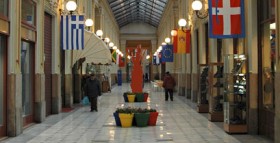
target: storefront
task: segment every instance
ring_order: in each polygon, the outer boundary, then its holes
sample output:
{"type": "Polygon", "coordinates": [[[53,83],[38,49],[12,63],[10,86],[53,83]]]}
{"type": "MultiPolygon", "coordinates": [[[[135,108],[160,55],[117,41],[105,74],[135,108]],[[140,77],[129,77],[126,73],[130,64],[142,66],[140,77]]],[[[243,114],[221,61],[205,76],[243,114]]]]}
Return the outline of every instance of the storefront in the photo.
{"type": "Polygon", "coordinates": [[[0,138],[6,135],[6,117],[6,97],[6,70],[7,72],[6,63],[6,54],[7,40],[6,36],[0,34],[0,138]]]}
{"type": "Polygon", "coordinates": [[[258,45],[259,45],[258,49],[259,57],[260,57],[258,62],[260,66],[259,66],[258,70],[259,74],[259,92],[258,90],[259,96],[259,134],[264,135],[274,140],[274,127],[275,105],[275,90],[274,79],[276,68],[276,34],[275,11],[275,0],[264,1],[260,0],[258,2],[258,9],[263,10],[259,14],[259,41],[258,45]]]}
{"type": "Polygon", "coordinates": [[[20,58],[20,63],[22,78],[22,108],[23,126],[25,126],[33,122],[34,120],[34,99],[35,91],[34,87],[35,69],[35,52],[36,32],[35,34],[36,28],[36,3],[30,0],[22,0],[22,4],[21,23],[22,21],[21,30],[21,36],[22,40],[21,41],[20,54],[21,60],[20,58]]]}
{"type": "Polygon", "coordinates": [[[7,105],[6,101],[7,97],[7,90],[6,84],[7,78],[6,80],[7,74],[7,35],[9,30],[8,23],[8,0],[1,0],[0,3],[0,138],[6,136],[7,134],[7,115],[6,117],[7,105]]]}

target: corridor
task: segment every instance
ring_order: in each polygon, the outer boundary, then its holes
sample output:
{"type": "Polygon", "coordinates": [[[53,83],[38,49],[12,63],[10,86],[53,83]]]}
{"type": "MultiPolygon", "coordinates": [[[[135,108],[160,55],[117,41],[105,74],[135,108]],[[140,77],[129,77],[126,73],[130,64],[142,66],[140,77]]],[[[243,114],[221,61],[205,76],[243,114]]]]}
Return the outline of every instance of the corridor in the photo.
{"type": "Polygon", "coordinates": [[[231,135],[225,133],[222,127],[223,123],[216,123],[208,121],[207,114],[201,114],[196,112],[194,104],[184,97],[175,95],[174,101],[164,101],[164,91],[155,91],[151,85],[146,83],[143,91],[148,91],[150,95],[147,103],[124,103],[123,96],[123,92],[130,90],[130,85],[128,84],[113,87],[112,93],[104,93],[101,97],[98,104],[98,112],[89,112],[89,106],[79,106],[70,112],[64,112],[57,115],[51,115],[42,123],[33,125],[23,131],[23,133],[15,138],[11,137],[5,140],[1,141],[1,143],[110,143],[139,143],[143,142],[148,143],[160,142],[167,143],[272,143],[272,141],[267,140],[259,136],[245,134],[231,135]],[[127,106],[146,107],[156,108],[160,112],[157,124],[157,126],[150,126],[141,128],[137,127],[126,128],[116,127],[114,119],[112,115],[116,108],[123,105],[127,106]]]}

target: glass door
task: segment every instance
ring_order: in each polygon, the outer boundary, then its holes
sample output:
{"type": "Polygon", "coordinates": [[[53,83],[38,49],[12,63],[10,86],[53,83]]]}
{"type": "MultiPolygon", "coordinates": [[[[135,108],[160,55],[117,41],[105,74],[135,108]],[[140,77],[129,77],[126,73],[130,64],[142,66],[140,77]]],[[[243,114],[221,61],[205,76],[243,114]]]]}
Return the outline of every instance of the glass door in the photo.
{"type": "Polygon", "coordinates": [[[33,89],[34,85],[34,53],[34,45],[33,43],[29,43],[25,41],[22,41],[21,44],[21,63],[22,83],[22,99],[23,125],[25,126],[33,122],[33,115],[34,87],[33,89]]]}
{"type": "Polygon", "coordinates": [[[0,35],[0,138],[4,136],[6,136],[6,104],[6,75],[7,77],[6,70],[6,48],[7,44],[6,37],[1,35],[0,35]]]}

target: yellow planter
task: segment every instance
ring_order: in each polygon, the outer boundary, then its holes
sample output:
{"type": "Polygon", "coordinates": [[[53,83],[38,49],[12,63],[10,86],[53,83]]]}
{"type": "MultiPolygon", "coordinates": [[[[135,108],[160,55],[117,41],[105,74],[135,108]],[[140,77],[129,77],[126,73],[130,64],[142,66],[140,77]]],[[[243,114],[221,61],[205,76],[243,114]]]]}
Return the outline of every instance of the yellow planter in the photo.
{"type": "Polygon", "coordinates": [[[134,102],[135,100],[135,95],[131,94],[126,96],[128,97],[128,102],[134,102]]]}
{"type": "Polygon", "coordinates": [[[131,127],[132,125],[132,123],[134,115],[133,113],[131,114],[123,113],[119,113],[119,117],[121,122],[121,126],[124,127],[131,127]]]}

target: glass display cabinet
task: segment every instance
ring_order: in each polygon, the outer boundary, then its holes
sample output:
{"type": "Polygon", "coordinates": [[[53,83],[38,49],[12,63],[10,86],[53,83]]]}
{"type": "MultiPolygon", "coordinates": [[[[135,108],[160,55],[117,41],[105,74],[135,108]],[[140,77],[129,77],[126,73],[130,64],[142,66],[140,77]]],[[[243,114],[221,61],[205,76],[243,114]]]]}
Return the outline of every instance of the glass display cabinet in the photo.
{"type": "Polygon", "coordinates": [[[209,121],[218,122],[223,122],[224,118],[223,111],[223,92],[224,88],[223,83],[224,85],[223,76],[223,63],[212,63],[210,64],[209,77],[209,93],[210,91],[209,98],[209,112],[208,117],[209,121]]]}
{"type": "Polygon", "coordinates": [[[197,112],[202,113],[207,113],[209,112],[208,95],[209,92],[208,87],[209,89],[208,78],[209,66],[205,64],[200,64],[198,68],[199,68],[198,70],[200,74],[199,81],[199,90],[197,98],[197,112]]]}
{"type": "Polygon", "coordinates": [[[247,127],[247,114],[246,110],[247,110],[246,77],[247,72],[246,63],[246,56],[241,54],[232,54],[230,55],[226,55],[224,61],[224,76],[225,80],[224,85],[224,130],[229,133],[247,133],[248,128],[247,127]]]}

